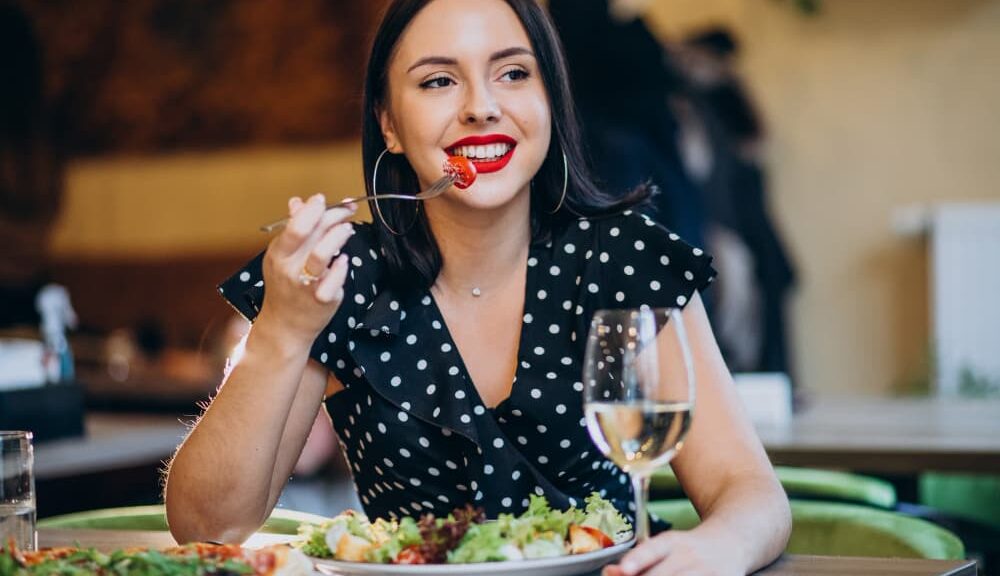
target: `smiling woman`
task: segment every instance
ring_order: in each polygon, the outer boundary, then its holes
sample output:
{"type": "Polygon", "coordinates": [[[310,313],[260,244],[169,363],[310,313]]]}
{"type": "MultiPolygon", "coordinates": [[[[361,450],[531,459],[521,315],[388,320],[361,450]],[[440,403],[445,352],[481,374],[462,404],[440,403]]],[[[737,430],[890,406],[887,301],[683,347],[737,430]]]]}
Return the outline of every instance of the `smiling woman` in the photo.
{"type": "Polygon", "coordinates": [[[369,189],[418,190],[437,180],[448,155],[464,156],[478,169],[475,183],[419,203],[384,203],[374,224],[351,224],[349,209],[326,210],[323,196],[289,200],[289,223],[261,254],[219,287],[224,297],[253,323],[243,355],[171,464],[165,496],[171,529],[178,540],[240,540],[256,529],[277,501],[319,408],[325,407],[341,442],[367,515],[394,518],[449,511],[470,503],[491,518],[525,511],[534,493],[561,510],[580,505],[593,491],[628,515],[633,493],[625,473],[595,450],[587,433],[582,404],[584,336],[595,311],[608,308],[683,307],[698,379],[699,411],[675,467],[680,482],[705,518],[696,531],[666,531],[627,555],[622,565],[628,572],[669,573],[683,567],[716,573],[745,573],[773,559],[783,547],[789,531],[787,502],[739,402],[707,322],[699,294],[714,278],[710,257],[631,208],[650,195],[644,188],[617,202],[604,195],[587,174],[560,48],[546,15],[534,0],[398,0],[390,4],[374,41],[365,83],[363,154],[369,189]]]}

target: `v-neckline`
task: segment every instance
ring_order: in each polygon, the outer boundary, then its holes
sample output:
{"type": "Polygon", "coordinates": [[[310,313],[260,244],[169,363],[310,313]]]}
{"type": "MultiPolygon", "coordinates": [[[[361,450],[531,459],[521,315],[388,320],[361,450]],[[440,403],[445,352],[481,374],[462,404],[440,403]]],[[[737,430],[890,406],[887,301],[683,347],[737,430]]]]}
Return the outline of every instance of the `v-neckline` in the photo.
{"type": "Polygon", "coordinates": [[[508,403],[515,394],[522,368],[522,361],[526,339],[525,334],[528,323],[524,320],[529,313],[529,292],[535,272],[538,267],[538,250],[534,244],[529,244],[528,254],[523,264],[525,268],[525,283],[518,335],[518,341],[515,359],[515,366],[509,394],[494,406],[488,406],[483,400],[478,388],[469,371],[464,358],[455,340],[439,305],[430,288],[426,288],[426,296],[430,298],[431,303],[436,319],[441,323],[444,334],[445,342],[449,344],[457,357],[457,365],[463,382],[468,389],[463,391],[474,399],[477,405],[483,406],[486,410],[496,413],[500,412],[503,406],[508,403]]]}

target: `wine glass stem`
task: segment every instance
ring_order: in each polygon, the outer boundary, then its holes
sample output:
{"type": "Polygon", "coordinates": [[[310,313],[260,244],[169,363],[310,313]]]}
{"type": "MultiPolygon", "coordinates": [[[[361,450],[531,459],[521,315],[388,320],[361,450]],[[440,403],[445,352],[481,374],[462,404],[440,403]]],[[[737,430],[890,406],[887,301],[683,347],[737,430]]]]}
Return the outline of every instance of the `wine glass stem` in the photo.
{"type": "Polygon", "coordinates": [[[634,526],[636,541],[640,543],[648,539],[649,535],[649,524],[647,508],[648,493],[650,477],[648,473],[635,471],[630,474],[630,477],[633,489],[635,506],[635,526],[634,526]]]}

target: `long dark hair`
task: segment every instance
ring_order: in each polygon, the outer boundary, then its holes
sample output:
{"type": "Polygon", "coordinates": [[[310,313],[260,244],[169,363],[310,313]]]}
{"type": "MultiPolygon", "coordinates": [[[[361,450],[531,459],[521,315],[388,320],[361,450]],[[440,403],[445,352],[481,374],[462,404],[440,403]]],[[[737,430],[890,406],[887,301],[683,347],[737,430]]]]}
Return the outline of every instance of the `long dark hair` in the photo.
{"type": "MultiPolygon", "coordinates": [[[[505,0],[515,13],[524,27],[537,60],[542,81],[549,97],[553,134],[547,156],[532,183],[531,204],[531,230],[533,242],[544,242],[561,226],[578,216],[596,216],[617,212],[645,201],[652,191],[650,186],[641,186],[623,197],[616,198],[602,192],[594,183],[586,164],[580,127],[571,95],[566,64],[558,36],[546,13],[535,0],[505,0]],[[564,177],[563,154],[565,154],[568,177],[566,196],[561,208],[553,214],[562,194],[564,177]]],[[[389,283],[400,289],[422,289],[433,284],[441,268],[442,258],[424,213],[409,203],[380,203],[381,213],[393,230],[405,233],[397,237],[376,219],[377,234],[387,262],[389,283]]],[[[367,66],[364,90],[362,149],[367,194],[372,196],[374,184],[370,180],[377,158],[386,147],[378,119],[378,112],[386,103],[387,74],[389,63],[399,39],[409,23],[431,0],[394,0],[387,8],[375,37],[367,66]]],[[[379,190],[417,190],[419,185],[415,172],[402,155],[386,155],[379,166],[379,190]]]]}

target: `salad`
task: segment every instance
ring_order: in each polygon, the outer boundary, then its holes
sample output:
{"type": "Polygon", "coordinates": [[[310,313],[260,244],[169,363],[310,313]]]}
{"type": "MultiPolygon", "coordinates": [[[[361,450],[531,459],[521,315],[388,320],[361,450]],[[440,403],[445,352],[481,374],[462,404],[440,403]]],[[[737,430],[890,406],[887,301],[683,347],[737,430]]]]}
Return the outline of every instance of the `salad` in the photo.
{"type": "Polygon", "coordinates": [[[408,564],[461,563],[492,562],[553,557],[590,552],[625,542],[633,536],[631,524],[610,502],[594,493],[587,497],[585,509],[553,510],[543,496],[531,495],[527,510],[520,515],[502,514],[495,520],[486,521],[483,511],[468,504],[441,519],[427,513],[418,519],[406,516],[398,521],[379,519],[372,522],[364,514],[349,510],[320,525],[305,525],[299,528],[303,538],[299,546],[309,556],[356,562],[408,564]]]}

